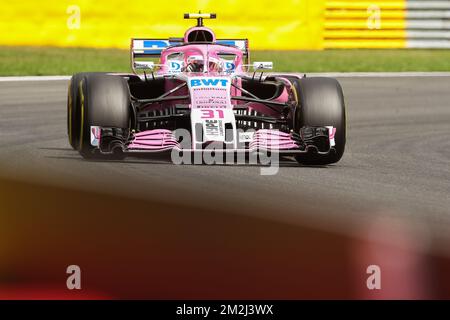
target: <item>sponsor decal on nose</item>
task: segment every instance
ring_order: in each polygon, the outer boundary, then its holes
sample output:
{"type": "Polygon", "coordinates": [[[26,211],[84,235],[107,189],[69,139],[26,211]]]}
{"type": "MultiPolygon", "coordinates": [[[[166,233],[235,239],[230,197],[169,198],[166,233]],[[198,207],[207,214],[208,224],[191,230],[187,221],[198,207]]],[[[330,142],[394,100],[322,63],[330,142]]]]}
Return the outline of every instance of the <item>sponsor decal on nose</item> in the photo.
{"type": "Polygon", "coordinates": [[[228,79],[219,79],[207,78],[203,78],[201,79],[191,79],[190,83],[191,87],[205,86],[212,87],[226,87],[228,83],[228,79]]]}

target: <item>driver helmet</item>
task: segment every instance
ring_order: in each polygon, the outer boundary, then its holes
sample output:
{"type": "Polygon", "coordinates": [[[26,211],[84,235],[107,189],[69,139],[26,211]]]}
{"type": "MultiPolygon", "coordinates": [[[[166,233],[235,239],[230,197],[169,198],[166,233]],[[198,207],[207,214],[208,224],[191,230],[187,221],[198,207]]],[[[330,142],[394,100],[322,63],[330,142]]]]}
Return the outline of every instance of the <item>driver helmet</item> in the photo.
{"type": "Polygon", "coordinates": [[[209,72],[221,72],[222,70],[222,64],[220,60],[216,58],[212,57],[209,57],[208,62],[208,68],[209,72]]]}
{"type": "Polygon", "coordinates": [[[189,72],[203,72],[204,68],[204,62],[203,57],[198,55],[193,55],[195,56],[190,56],[187,58],[186,69],[189,72]]]}

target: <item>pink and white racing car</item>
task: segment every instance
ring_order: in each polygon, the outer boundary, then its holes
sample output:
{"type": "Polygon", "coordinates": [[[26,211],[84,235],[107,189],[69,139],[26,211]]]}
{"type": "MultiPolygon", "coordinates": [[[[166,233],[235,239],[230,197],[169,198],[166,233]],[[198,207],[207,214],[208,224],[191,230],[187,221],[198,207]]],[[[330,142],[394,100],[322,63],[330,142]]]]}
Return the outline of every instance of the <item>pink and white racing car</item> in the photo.
{"type": "Polygon", "coordinates": [[[68,91],[68,134],[70,144],[84,157],[121,158],[136,153],[167,152],[205,152],[246,153],[273,152],[294,157],[301,164],[328,164],[338,162],[344,153],[346,133],[344,98],[341,87],[336,79],[290,74],[264,73],[266,69],[272,69],[272,62],[250,62],[247,39],[217,39],[213,31],[202,24],[204,19],[215,18],[215,14],[186,14],[185,18],[197,18],[197,25],[187,30],[183,38],[155,39],[131,39],[131,65],[133,72],[129,74],[109,73],[76,73],[71,79],[68,91]]]}

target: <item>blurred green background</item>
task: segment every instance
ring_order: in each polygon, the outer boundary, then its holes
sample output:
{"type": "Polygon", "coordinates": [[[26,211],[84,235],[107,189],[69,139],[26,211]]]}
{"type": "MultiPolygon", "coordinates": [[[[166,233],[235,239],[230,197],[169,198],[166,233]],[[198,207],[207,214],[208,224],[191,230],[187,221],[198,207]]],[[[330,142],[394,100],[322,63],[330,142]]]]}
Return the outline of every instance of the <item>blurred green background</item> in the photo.
{"type": "MultiPolygon", "coordinates": [[[[299,72],[363,72],[450,71],[450,50],[412,49],[331,49],[323,51],[252,51],[251,56],[253,61],[274,61],[274,71],[299,72]]],[[[116,49],[68,48],[46,47],[5,47],[0,47],[0,76],[42,75],[70,75],[82,71],[130,72],[130,59],[128,50],[116,49]]]]}

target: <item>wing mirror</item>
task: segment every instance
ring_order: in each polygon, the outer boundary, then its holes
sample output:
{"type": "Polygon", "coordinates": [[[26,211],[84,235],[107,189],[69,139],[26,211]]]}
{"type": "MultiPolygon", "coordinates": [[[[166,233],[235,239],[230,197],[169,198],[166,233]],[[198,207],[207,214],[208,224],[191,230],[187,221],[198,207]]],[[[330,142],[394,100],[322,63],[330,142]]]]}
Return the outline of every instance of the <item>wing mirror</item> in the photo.
{"type": "Polygon", "coordinates": [[[154,62],[148,61],[135,61],[134,64],[134,68],[138,70],[144,70],[146,69],[153,70],[155,66],[154,62]]]}
{"type": "Polygon", "coordinates": [[[258,70],[272,70],[273,68],[273,62],[253,62],[253,68],[255,71],[258,70]]]}

